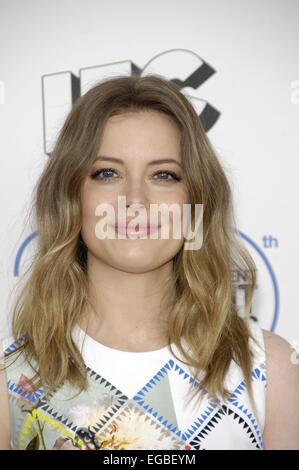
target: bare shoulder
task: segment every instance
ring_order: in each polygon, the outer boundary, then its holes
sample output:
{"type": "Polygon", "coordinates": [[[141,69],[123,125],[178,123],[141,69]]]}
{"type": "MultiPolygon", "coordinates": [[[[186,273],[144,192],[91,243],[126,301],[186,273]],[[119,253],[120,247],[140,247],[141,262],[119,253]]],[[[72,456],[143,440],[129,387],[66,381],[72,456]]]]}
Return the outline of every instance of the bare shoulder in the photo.
{"type": "Polygon", "coordinates": [[[6,378],[6,372],[4,369],[4,356],[3,345],[0,341],[0,414],[1,418],[0,437],[0,450],[11,450],[10,439],[10,421],[9,402],[7,389],[6,378]]]}
{"type": "Polygon", "coordinates": [[[299,356],[289,342],[281,336],[268,330],[262,329],[264,338],[266,355],[267,371],[266,415],[265,420],[265,425],[263,434],[265,449],[288,449],[299,450],[299,356]]]}

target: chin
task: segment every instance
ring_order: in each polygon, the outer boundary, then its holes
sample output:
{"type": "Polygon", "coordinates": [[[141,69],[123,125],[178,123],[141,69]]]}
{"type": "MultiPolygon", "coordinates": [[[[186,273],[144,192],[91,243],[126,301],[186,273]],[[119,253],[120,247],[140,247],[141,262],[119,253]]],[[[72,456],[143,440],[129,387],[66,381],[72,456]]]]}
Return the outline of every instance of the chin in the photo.
{"type": "Polygon", "coordinates": [[[126,258],[110,260],[109,265],[118,269],[130,273],[145,273],[151,271],[160,267],[160,262],[158,265],[156,256],[155,259],[149,258],[151,259],[147,259],[143,256],[130,258],[126,257],[126,258]]]}

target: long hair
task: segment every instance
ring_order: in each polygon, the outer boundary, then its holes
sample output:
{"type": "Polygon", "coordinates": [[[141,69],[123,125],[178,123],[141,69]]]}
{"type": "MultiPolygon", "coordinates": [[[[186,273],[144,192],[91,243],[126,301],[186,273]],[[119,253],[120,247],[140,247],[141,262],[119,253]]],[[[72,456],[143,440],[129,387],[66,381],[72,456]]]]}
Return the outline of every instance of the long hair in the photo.
{"type": "Polygon", "coordinates": [[[157,74],[143,76],[118,76],[98,83],[75,102],[63,125],[51,154],[34,188],[33,205],[38,235],[38,246],[30,268],[30,274],[13,308],[12,332],[15,339],[25,335],[26,339],[22,345],[27,358],[35,361],[40,382],[56,389],[67,380],[81,391],[87,387],[86,369],[81,354],[72,337],[72,329],[86,308],[94,308],[88,294],[87,249],[81,237],[82,220],[80,194],[84,179],[95,158],[105,124],[110,117],[128,112],[154,110],[172,117],[180,128],[182,161],[192,206],[203,203],[203,242],[200,250],[180,250],[173,259],[173,272],[162,302],[171,306],[169,318],[169,343],[174,342],[187,363],[194,368],[194,384],[200,382],[201,386],[195,389],[195,394],[206,388],[212,397],[227,399],[231,391],[225,387],[224,381],[232,360],[241,368],[252,400],[251,376],[252,356],[248,341],[252,337],[248,323],[256,281],[256,271],[254,262],[241,240],[236,229],[230,184],[190,100],[181,93],[177,85],[157,74]],[[247,277],[244,310],[241,316],[236,303],[236,287],[233,276],[236,271],[247,277]],[[186,341],[188,348],[184,348],[182,338],[186,341]]]}

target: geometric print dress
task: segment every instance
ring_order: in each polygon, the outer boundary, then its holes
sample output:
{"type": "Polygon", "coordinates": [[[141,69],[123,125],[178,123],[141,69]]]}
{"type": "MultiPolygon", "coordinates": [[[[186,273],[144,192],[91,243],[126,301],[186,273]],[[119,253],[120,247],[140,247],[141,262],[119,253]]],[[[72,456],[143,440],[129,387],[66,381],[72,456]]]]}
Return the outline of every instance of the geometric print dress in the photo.
{"type": "Polygon", "coordinates": [[[5,365],[12,363],[5,371],[8,389],[12,448],[20,450],[37,449],[46,450],[129,450],[134,449],[165,450],[200,450],[221,449],[260,450],[264,449],[262,436],[265,420],[265,405],[267,381],[265,348],[262,330],[256,320],[250,319],[249,325],[258,345],[250,339],[250,348],[253,353],[252,384],[255,407],[250,402],[245,381],[238,365],[232,360],[224,383],[231,392],[229,399],[214,401],[200,385],[200,377],[194,382],[191,369],[180,360],[180,353],[173,343],[172,348],[178,358],[174,356],[167,346],[158,350],[145,352],[131,352],[114,349],[101,344],[89,336],[77,324],[73,330],[72,335],[84,359],[88,380],[88,389],[80,392],[66,383],[45,397],[43,388],[35,389],[30,379],[35,373],[22,354],[9,356],[9,352],[17,348],[25,339],[6,338],[3,342],[5,365]],[[201,388],[203,396],[199,402],[195,397],[189,400],[190,386],[201,388]]]}

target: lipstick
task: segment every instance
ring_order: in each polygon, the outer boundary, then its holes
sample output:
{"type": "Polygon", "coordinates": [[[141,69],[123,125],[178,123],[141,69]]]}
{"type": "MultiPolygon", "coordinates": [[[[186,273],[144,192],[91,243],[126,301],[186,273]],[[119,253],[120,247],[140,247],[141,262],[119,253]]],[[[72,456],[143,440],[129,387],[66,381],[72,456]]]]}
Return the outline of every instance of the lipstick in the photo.
{"type": "Polygon", "coordinates": [[[122,225],[115,224],[114,228],[116,233],[132,238],[132,237],[136,237],[136,238],[141,236],[148,235],[147,236],[154,233],[159,229],[159,225],[153,224],[135,224],[131,224],[131,228],[127,226],[130,224],[122,225]]]}

